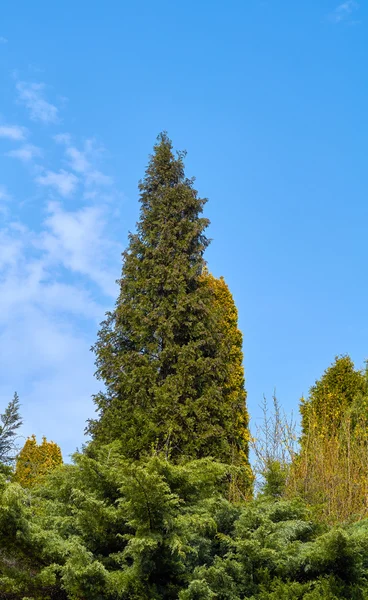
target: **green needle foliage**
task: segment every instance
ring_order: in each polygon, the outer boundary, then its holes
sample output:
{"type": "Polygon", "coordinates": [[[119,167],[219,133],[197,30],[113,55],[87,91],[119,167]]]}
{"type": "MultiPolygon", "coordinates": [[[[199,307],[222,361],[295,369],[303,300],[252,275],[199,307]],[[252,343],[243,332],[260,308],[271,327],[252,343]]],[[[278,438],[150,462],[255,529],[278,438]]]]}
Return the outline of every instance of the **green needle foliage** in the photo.
{"type": "Polygon", "coordinates": [[[323,527],[314,522],[308,509],[299,501],[275,500],[265,495],[251,502],[233,505],[221,495],[221,486],[229,468],[208,459],[191,461],[178,465],[159,455],[138,462],[123,459],[120,445],[116,443],[96,451],[96,458],[76,454],[73,465],[65,465],[50,473],[40,486],[29,489],[0,481],[0,600],[194,600],[211,598],[221,600],[346,599],[364,600],[368,593],[368,566],[366,558],[368,531],[366,522],[343,528],[323,527]]]}
{"type": "MultiPolygon", "coordinates": [[[[88,424],[93,439],[92,447],[120,439],[125,456],[136,459],[154,449],[174,458],[185,456],[195,458],[210,456],[230,464],[246,464],[248,460],[248,420],[246,412],[243,372],[236,374],[232,363],[233,341],[226,344],[223,313],[216,308],[216,290],[203,276],[205,265],[203,254],[209,242],[204,233],[209,221],[201,216],[206,199],[200,199],[193,186],[193,180],[186,177],[184,171],[184,153],[174,154],[171,143],[166,134],[160,134],[149,163],[144,180],[139,184],[141,211],[136,233],[130,235],[129,247],[124,253],[120,292],[115,309],[102,324],[94,350],[96,356],[97,376],[105,383],[106,391],[94,397],[100,417],[88,424]]],[[[234,360],[238,361],[238,349],[234,360]]]]}
{"type": "Polygon", "coordinates": [[[19,398],[16,391],[13,398],[6,408],[3,414],[0,414],[0,465],[6,466],[10,465],[14,462],[16,454],[16,437],[17,431],[23,423],[20,414],[20,407],[19,398]]]}

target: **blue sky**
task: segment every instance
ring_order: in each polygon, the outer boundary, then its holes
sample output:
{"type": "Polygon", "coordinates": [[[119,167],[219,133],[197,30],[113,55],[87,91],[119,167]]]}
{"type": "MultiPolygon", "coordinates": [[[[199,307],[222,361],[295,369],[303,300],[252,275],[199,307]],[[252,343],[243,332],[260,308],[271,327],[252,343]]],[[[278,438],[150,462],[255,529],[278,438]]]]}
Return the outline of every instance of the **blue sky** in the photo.
{"type": "Polygon", "coordinates": [[[298,400],[339,353],[349,353],[360,368],[368,357],[367,200],[368,11],[366,2],[323,0],[243,1],[131,2],[35,1],[6,3],[0,11],[0,410],[18,390],[24,418],[23,435],[44,435],[60,444],[65,457],[82,443],[85,421],[95,413],[91,395],[98,390],[90,346],[94,343],[99,322],[115,302],[122,251],[138,216],[137,187],[157,134],[166,129],[178,149],[188,149],[187,173],[196,176],[199,193],[209,198],[205,213],[211,220],[209,234],[213,241],[206,256],[211,272],[225,277],[236,300],[243,337],[249,409],[254,423],[259,418],[262,395],[271,397],[274,387],[285,409],[297,411],[298,400]]]}

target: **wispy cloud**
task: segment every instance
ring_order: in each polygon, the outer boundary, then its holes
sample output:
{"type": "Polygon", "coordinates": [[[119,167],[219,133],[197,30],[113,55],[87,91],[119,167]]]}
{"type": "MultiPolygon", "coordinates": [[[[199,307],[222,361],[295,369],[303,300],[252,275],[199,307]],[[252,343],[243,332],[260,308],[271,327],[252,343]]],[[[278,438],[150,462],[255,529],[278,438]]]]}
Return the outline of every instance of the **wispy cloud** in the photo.
{"type": "Polygon", "coordinates": [[[110,243],[108,236],[108,214],[105,207],[87,207],[68,212],[58,203],[49,203],[47,218],[41,224],[41,231],[37,233],[20,223],[11,223],[0,230],[0,347],[8,350],[2,353],[0,395],[0,402],[7,403],[15,388],[21,396],[26,435],[32,434],[45,435],[61,444],[64,450],[73,451],[82,434],[86,419],[93,413],[92,394],[97,392],[98,385],[93,378],[93,357],[89,351],[99,322],[108,306],[98,299],[100,291],[112,298],[116,296],[117,291],[113,283],[118,276],[120,248],[110,243]],[[88,282],[95,283],[98,293],[89,287],[88,282]],[[68,272],[67,281],[63,277],[63,272],[68,272]]]}
{"type": "Polygon", "coordinates": [[[39,237],[23,226],[11,226],[0,234],[0,346],[8,350],[2,353],[0,395],[0,403],[5,405],[11,397],[15,387],[21,396],[23,417],[25,422],[24,434],[44,435],[62,444],[63,450],[73,451],[77,441],[81,439],[86,418],[93,412],[91,395],[97,391],[93,376],[93,360],[89,350],[92,340],[80,325],[81,319],[97,324],[104,312],[103,307],[95,301],[86,287],[75,282],[65,283],[57,280],[58,266],[53,262],[53,268],[49,268],[50,256],[46,251],[38,256],[32,256],[32,249],[39,237]]]}
{"type": "Polygon", "coordinates": [[[77,186],[78,182],[78,178],[73,174],[62,169],[58,172],[52,171],[46,171],[46,173],[36,178],[36,181],[39,185],[54,188],[62,197],[67,197],[73,194],[77,186]]]}
{"type": "Polygon", "coordinates": [[[17,125],[0,125],[0,138],[5,138],[16,141],[21,141],[25,139],[27,131],[25,128],[17,125]]]}
{"type": "MultiPolygon", "coordinates": [[[[116,280],[119,275],[121,244],[115,241],[117,225],[114,211],[118,209],[110,200],[118,196],[111,177],[103,172],[101,165],[104,153],[92,137],[81,143],[68,133],[61,133],[53,139],[61,145],[61,163],[57,158],[56,147],[48,148],[46,139],[42,148],[29,143],[30,134],[26,129],[0,122],[0,135],[9,142],[0,157],[1,172],[6,174],[4,154],[31,166],[24,171],[30,176],[30,191],[22,184],[22,191],[28,199],[34,198],[32,187],[38,185],[37,199],[29,226],[19,218],[28,218],[28,211],[22,212],[22,202],[10,202],[9,187],[0,187],[0,284],[0,348],[6,348],[0,366],[0,408],[7,403],[15,388],[20,394],[25,425],[24,434],[46,435],[61,444],[64,451],[72,451],[81,439],[86,419],[94,413],[91,397],[100,387],[93,377],[93,357],[89,349],[94,340],[99,322],[117,294],[116,280]],[[63,198],[73,197],[73,208],[65,206],[63,198]],[[50,196],[59,200],[50,202],[50,196]],[[111,186],[107,194],[106,185],[111,186]]],[[[27,107],[31,119],[42,124],[55,123],[59,120],[59,109],[49,102],[46,95],[47,88],[42,84],[26,83],[17,79],[17,100],[27,107]]],[[[37,134],[37,127],[33,126],[32,136],[37,134]]]]}
{"type": "Polygon", "coordinates": [[[38,157],[42,157],[42,152],[40,148],[31,144],[26,144],[18,149],[7,152],[6,156],[19,159],[24,162],[29,162],[38,157]]]}
{"type": "Polygon", "coordinates": [[[61,133],[56,135],[55,135],[53,139],[58,143],[61,144],[70,144],[71,142],[71,135],[67,133],[61,133]]]}
{"type": "Polygon", "coordinates": [[[0,36],[0,44],[4,44],[8,43],[8,39],[6,37],[2,36],[0,36]]]}
{"type": "MultiPolygon", "coordinates": [[[[5,186],[1,185],[0,186],[0,214],[3,218],[8,216],[8,208],[7,204],[10,199],[10,195],[7,190],[5,186]]],[[[0,259],[0,271],[1,269],[1,257],[0,259]]]]}
{"type": "Polygon", "coordinates": [[[6,187],[2,185],[0,185],[0,202],[8,201],[10,198],[10,196],[8,192],[7,191],[6,187]]]}
{"type": "Polygon", "coordinates": [[[111,259],[114,254],[119,255],[119,247],[106,236],[107,222],[106,208],[102,206],[88,206],[75,211],[67,211],[59,203],[50,202],[48,208],[49,215],[45,221],[46,230],[41,239],[40,246],[47,254],[51,263],[55,262],[62,265],[67,269],[85,276],[95,283],[105,295],[114,295],[116,288],[114,282],[116,277],[109,265],[116,263],[111,259]]]}
{"type": "Polygon", "coordinates": [[[86,175],[86,185],[89,186],[95,185],[104,186],[111,186],[113,183],[113,179],[109,176],[102,173],[101,171],[97,170],[91,170],[93,171],[89,171],[86,175]]]}
{"type": "Polygon", "coordinates": [[[59,121],[58,108],[45,99],[45,84],[41,83],[33,83],[21,81],[18,81],[16,85],[19,101],[26,106],[30,114],[31,120],[42,122],[46,124],[52,123],[56,123],[59,121]]]}
{"type": "MultiPolygon", "coordinates": [[[[83,176],[84,184],[88,189],[94,186],[101,187],[109,186],[113,185],[113,179],[96,168],[94,164],[103,151],[101,148],[96,147],[96,143],[92,138],[85,141],[83,150],[78,149],[72,142],[70,134],[59,134],[54,136],[55,142],[65,145],[65,154],[68,166],[75,172],[83,176]]],[[[90,194],[91,190],[88,190],[89,197],[93,197],[90,194]]]]}
{"type": "Polygon", "coordinates": [[[352,15],[355,11],[359,9],[359,5],[357,1],[353,0],[346,0],[346,1],[338,5],[335,9],[330,15],[330,20],[335,23],[339,23],[341,22],[350,20],[352,15]]]}
{"type": "Polygon", "coordinates": [[[91,170],[91,166],[86,156],[86,154],[80,151],[76,148],[72,146],[68,146],[65,151],[67,158],[68,156],[70,167],[76,172],[85,174],[91,170]]]}

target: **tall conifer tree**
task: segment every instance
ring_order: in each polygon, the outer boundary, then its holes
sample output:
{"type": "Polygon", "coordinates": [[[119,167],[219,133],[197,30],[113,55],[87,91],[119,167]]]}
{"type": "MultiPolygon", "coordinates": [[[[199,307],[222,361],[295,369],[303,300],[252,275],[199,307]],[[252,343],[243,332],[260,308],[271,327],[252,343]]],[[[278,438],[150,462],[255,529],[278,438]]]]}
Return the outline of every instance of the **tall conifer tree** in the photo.
{"type": "Polygon", "coordinates": [[[242,372],[238,374],[238,394],[229,391],[229,375],[234,370],[230,363],[229,344],[224,343],[224,326],[219,324],[219,312],[216,308],[216,289],[203,276],[205,265],[203,254],[209,242],[204,233],[209,221],[201,216],[206,200],[199,198],[191,179],[186,178],[184,171],[184,152],[174,154],[171,143],[166,134],[160,134],[149,162],[144,180],[139,184],[141,211],[136,233],[129,236],[129,247],[123,254],[123,265],[119,296],[115,308],[101,325],[97,342],[93,348],[96,355],[97,377],[105,383],[106,391],[94,396],[100,418],[89,422],[88,430],[92,436],[92,445],[120,439],[126,456],[135,458],[152,449],[167,451],[174,458],[179,455],[194,457],[212,456],[224,461],[238,464],[248,458],[247,420],[242,372]]]}

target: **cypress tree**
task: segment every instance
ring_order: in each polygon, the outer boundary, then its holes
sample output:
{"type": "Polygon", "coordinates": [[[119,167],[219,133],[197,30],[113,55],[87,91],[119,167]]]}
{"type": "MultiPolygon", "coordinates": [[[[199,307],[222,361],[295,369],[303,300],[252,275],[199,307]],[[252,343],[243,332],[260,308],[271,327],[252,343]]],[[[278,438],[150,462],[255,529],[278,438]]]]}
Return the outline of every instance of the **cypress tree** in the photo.
{"type": "Polygon", "coordinates": [[[332,522],[343,522],[355,515],[362,517],[367,514],[367,451],[368,447],[366,434],[367,416],[367,377],[363,372],[355,369],[354,364],[349,356],[339,356],[325,371],[322,376],[310,389],[309,397],[301,400],[300,410],[302,419],[301,423],[300,452],[295,458],[287,482],[287,494],[301,496],[311,505],[318,507],[319,518],[332,522]]]}
{"type": "Polygon", "coordinates": [[[239,374],[237,399],[229,389],[230,358],[229,345],[224,343],[224,328],[219,323],[219,312],[216,308],[216,291],[205,276],[204,252],[209,242],[204,232],[210,221],[202,216],[205,199],[199,198],[193,186],[194,180],[186,177],[184,171],[184,151],[174,154],[171,141],[164,132],[159,137],[148,165],[144,179],[139,185],[141,209],[136,233],[129,236],[129,247],[124,253],[120,291],[114,311],[107,314],[101,326],[96,343],[93,347],[96,357],[97,377],[105,383],[105,390],[94,397],[100,418],[90,421],[87,430],[92,436],[92,445],[108,443],[117,439],[121,441],[124,454],[134,459],[153,449],[167,452],[173,458],[183,455],[190,457],[212,456],[223,461],[237,463],[248,459],[247,420],[242,372],[239,374]]]}
{"type": "Polygon", "coordinates": [[[328,367],[320,379],[311,387],[309,397],[301,399],[300,408],[302,420],[302,443],[303,445],[312,425],[316,433],[322,437],[336,434],[346,411],[352,406],[354,400],[366,390],[366,377],[362,372],[355,369],[354,364],[349,356],[336,356],[333,364],[328,367]]]}
{"type": "Polygon", "coordinates": [[[24,487],[32,487],[41,481],[45,475],[63,463],[60,447],[53,441],[48,442],[44,436],[41,444],[37,444],[36,436],[32,434],[26,441],[17,458],[15,471],[14,480],[19,483],[24,487]]]}

